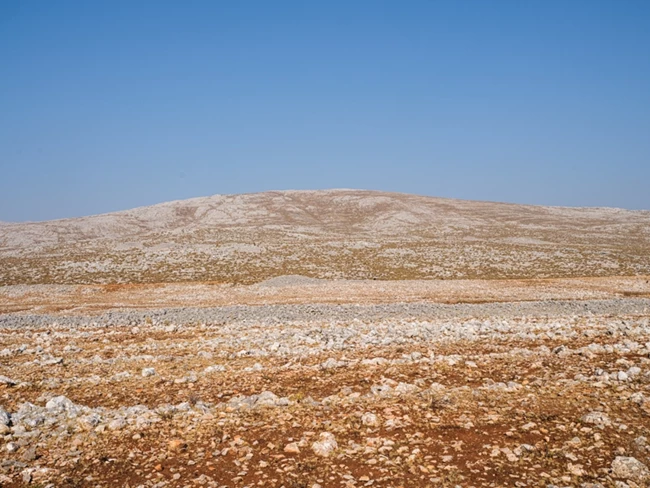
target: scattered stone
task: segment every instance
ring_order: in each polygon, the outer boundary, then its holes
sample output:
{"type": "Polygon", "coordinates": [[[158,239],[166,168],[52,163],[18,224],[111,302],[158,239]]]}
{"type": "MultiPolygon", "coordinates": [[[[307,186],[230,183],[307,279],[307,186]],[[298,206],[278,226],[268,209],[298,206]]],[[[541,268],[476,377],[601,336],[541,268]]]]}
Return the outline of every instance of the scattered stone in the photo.
{"type": "Polygon", "coordinates": [[[284,448],[284,452],[286,453],[295,454],[299,454],[300,452],[299,445],[295,442],[294,442],[287,444],[284,448]]]}
{"type": "Polygon", "coordinates": [[[37,459],[37,455],[36,448],[34,447],[30,447],[22,454],[21,459],[25,462],[31,462],[37,459]]]}
{"type": "Polygon", "coordinates": [[[416,393],[419,391],[419,388],[415,385],[407,383],[401,382],[394,388],[394,393],[401,396],[402,395],[408,395],[416,393]]]}
{"type": "Polygon", "coordinates": [[[156,375],[156,371],[155,368],[151,367],[146,367],[148,368],[143,368],[141,374],[144,377],[148,377],[156,375]]]}
{"type": "Polygon", "coordinates": [[[373,413],[367,412],[362,415],[361,420],[363,425],[371,427],[375,427],[379,425],[379,421],[377,416],[373,413]]]}
{"type": "Polygon", "coordinates": [[[99,414],[95,413],[91,413],[83,416],[78,419],[78,423],[80,427],[86,430],[91,430],[100,424],[101,418],[99,414]]]}
{"type": "Polygon", "coordinates": [[[376,366],[385,364],[389,361],[386,359],[381,357],[377,357],[375,358],[368,359],[364,359],[361,361],[361,365],[368,366],[376,366]]]}
{"type": "Polygon", "coordinates": [[[59,396],[51,398],[46,404],[45,408],[51,411],[58,413],[65,413],[69,417],[76,417],[80,412],[79,408],[70,400],[64,396],[59,396]]]}
{"type": "Polygon", "coordinates": [[[187,443],[180,439],[173,439],[169,441],[168,442],[168,449],[171,451],[175,452],[182,451],[186,449],[187,449],[187,443]]]}
{"type": "Polygon", "coordinates": [[[628,378],[634,378],[640,375],[642,371],[641,368],[634,366],[627,371],[628,378]]]}
{"type": "Polygon", "coordinates": [[[8,412],[6,411],[1,407],[0,408],[0,425],[3,425],[8,426],[10,423],[10,416],[8,412]]]}
{"type": "Polygon", "coordinates": [[[347,366],[347,363],[343,361],[338,361],[334,358],[330,358],[320,364],[320,368],[325,370],[329,369],[333,369],[340,368],[347,366]]]}
{"type": "Polygon", "coordinates": [[[125,419],[120,417],[109,422],[108,425],[109,430],[116,431],[124,429],[127,425],[127,423],[125,419]]]}
{"type": "Polygon", "coordinates": [[[280,397],[269,391],[265,391],[260,394],[257,397],[254,404],[259,407],[270,406],[277,406],[280,401],[280,397]]]}
{"type": "Polygon", "coordinates": [[[312,445],[312,449],[316,455],[324,457],[328,457],[338,446],[337,442],[334,435],[328,432],[322,432],[319,437],[319,441],[314,442],[312,445]]]}
{"type": "Polygon", "coordinates": [[[32,469],[27,469],[23,471],[22,471],[21,475],[23,483],[27,484],[27,485],[31,484],[32,478],[32,469]]]}
{"type": "Polygon", "coordinates": [[[582,421],[588,424],[593,424],[600,427],[611,426],[611,421],[608,416],[604,413],[600,411],[593,411],[586,414],[582,417],[582,421]]]}
{"type": "Polygon", "coordinates": [[[204,373],[208,374],[213,373],[220,372],[224,372],[226,371],[226,367],[222,365],[212,365],[204,369],[204,373]]]}
{"type": "Polygon", "coordinates": [[[617,456],[612,463],[611,470],[612,468],[612,477],[632,481],[639,483],[643,483],[650,480],[650,471],[647,466],[636,459],[637,458],[631,457],[617,456]]]}

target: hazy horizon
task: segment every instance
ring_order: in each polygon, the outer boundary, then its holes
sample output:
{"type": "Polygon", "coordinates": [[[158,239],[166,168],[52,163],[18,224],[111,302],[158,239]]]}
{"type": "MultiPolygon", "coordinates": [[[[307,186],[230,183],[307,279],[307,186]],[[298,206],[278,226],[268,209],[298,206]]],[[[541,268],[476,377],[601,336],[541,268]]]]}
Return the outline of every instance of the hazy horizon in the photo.
{"type": "Polygon", "coordinates": [[[406,6],[391,2],[266,3],[172,2],[8,2],[0,4],[0,221],[38,221],[98,214],[202,196],[294,189],[358,188],[448,198],[538,205],[650,209],[650,64],[650,3],[640,1],[546,2],[540,4],[412,1],[406,6]]]}

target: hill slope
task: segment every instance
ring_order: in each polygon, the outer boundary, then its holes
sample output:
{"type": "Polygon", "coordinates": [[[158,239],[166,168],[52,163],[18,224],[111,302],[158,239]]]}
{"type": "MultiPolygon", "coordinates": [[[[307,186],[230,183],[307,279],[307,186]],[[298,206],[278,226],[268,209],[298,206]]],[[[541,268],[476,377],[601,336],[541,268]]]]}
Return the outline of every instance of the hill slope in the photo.
{"type": "Polygon", "coordinates": [[[650,274],[650,212],[603,208],[563,208],[466,201],[359,190],[329,190],[321,191],[285,191],[197,198],[89,217],[34,223],[0,225],[0,284],[191,281],[256,282],[278,275],[300,274],[323,278],[406,279],[447,278],[524,278],[650,274]]]}

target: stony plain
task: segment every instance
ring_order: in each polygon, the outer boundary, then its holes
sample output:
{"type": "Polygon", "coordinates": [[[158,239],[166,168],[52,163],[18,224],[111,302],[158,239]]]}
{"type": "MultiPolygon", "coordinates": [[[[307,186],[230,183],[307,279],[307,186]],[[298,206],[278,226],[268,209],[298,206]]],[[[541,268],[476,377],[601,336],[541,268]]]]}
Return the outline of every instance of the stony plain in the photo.
{"type": "Polygon", "coordinates": [[[0,225],[0,485],[10,487],[365,487],[650,487],[650,212],[507,205],[350,190],[207,197],[106,215],[50,222],[0,225]]]}

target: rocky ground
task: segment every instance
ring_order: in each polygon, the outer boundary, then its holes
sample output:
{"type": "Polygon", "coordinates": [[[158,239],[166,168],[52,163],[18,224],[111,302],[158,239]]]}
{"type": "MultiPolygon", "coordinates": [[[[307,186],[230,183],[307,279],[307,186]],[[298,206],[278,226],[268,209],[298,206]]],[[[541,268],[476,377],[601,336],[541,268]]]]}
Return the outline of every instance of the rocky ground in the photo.
{"type": "Polygon", "coordinates": [[[44,222],[11,223],[0,226],[0,285],[66,284],[107,284],[212,282],[250,284],[281,275],[299,274],[322,279],[389,280],[571,278],[589,276],[611,277],[650,274],[650,212],[607,208],[546,207],[448,199],[396,193],[341,189],[313,191],[278,191],[241,195],[220,195],[166,203],[114,213],[44,222]]]}
{"type": "Polygon", "coordinates": [[[87,315],[109,310],[144,309],[153,310],[250,305],[334,303],[354,305],[408,303],[470,303],[519,302],[549,300],[599,300],[628,297],[650,298],[650,276],[491,280],[410,280],[392,281],[370,280],[322,280],[299,276],[280,276],[252,285],[237,285],[218,283],[178,283],[90,285],[16,285],[0,287],[0,314],[14,312],[29,314],[87,315]]]}
{"type": "Polygon", "coordinates": [[[366,304],[269,304],[222,307],[110,311],[93,315],[4,314],[0,316],[0,486],[254,487],[343,487],[507,486],[638,487],[650,484],[650,299],[630,297],[595,300],[468,304],[401,303],[366,304]]]}

